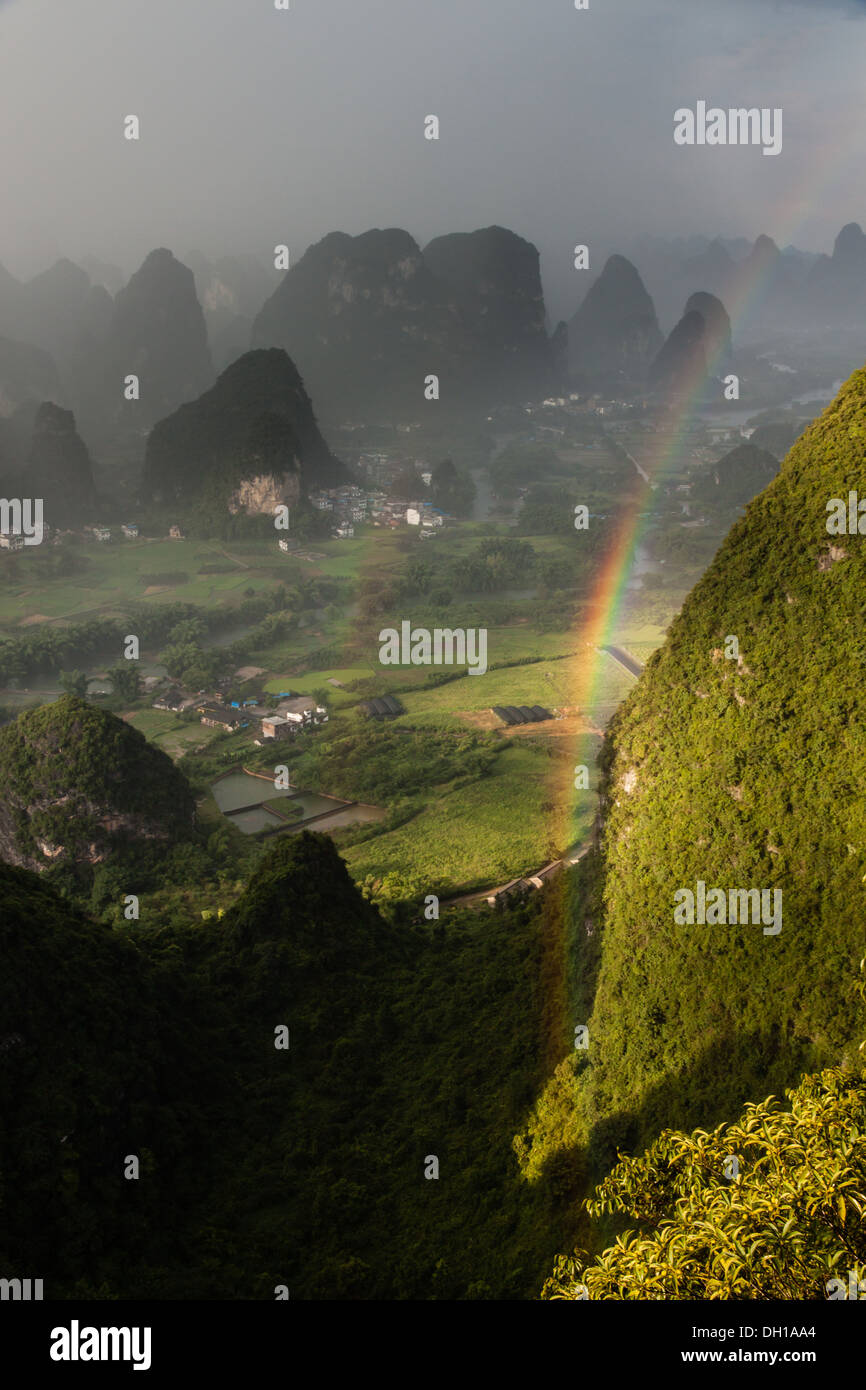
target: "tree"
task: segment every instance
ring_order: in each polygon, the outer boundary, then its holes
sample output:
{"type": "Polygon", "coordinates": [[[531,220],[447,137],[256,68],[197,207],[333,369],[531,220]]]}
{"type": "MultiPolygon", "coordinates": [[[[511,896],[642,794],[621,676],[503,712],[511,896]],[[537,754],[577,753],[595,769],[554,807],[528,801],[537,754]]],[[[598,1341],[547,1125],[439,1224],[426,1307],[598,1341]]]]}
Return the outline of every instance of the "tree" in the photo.
{"type": "Polygon", "coordinates": [[[141,691],[141,680],[139,671],[136,663],[125,661],[111,668],[107,674],[112,684],[114,692],[126,702],[132,702],[139,698],[141,691]]]}
{"type": "Polygon", "coordinates": [[[87,674],[76,668],[71,671],[60,671],[60,684],[65,693],[82,698],[86,696],[88,681],[87,674]]]}
{"type": "Polygon", "coordinates": [[[740,1120],[707,1133],[665,1131],[642,1156],[623,1158],[585,1206],[592,1217],[622,1211],[641,1223],[645,1232],[627,1231],[596,1259],[560,1257],[541,1294],[544,1299],[740,1299],[791,1300],[828,1298],[834,1278],[847,1290],[850,1273],[859,1282],[866,1272],[866,1074],[839,1067],[806,1077],[787,1094],[792,1106],[786,1111],[775,1097],[747,1106],[740,1120]]]}
{"type": "Polygon", "coordinates": [[[423,486],[415,469],[410,466],[406,466],[400,470],[390,487],[389,492],[394,499],[410,501],[416,499],[423,490],[423,486]]]}
{"type": "Polygon", "coordinates": [[[172,627],[168,633],[166,640],[168,645],[182,645],[188,643],[198,643],[207,635],[207,626],[201,617],[195,617],[182,620],[172,627]]]}
{"type": "Polygon", "coordinates": [[[445,511],[458,515],[467,515],[471,510],[475,495],[475,485],[471,478],[458,472],[451,458],[446,458],[434,466],[431,472],[431,498],[435,506],[445,511]]]}

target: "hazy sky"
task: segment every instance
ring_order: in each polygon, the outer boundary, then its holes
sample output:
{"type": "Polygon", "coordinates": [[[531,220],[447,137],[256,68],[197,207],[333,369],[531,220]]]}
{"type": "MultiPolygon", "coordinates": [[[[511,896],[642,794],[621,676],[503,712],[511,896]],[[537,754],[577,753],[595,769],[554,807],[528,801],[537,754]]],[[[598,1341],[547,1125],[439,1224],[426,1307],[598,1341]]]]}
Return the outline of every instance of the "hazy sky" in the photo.
{"type": "Polygon", "coordinates": [[[589,12],[576,12],[573,0],[293,0],[286,14],[268,0],[0,0],[0,110],[4,138],[0,258],[15,274],[30,275],[61,255],[97,254],[131,270],[154,245],[167,245],[181,257],[193,246],[212,254],[289,244],[294,258],[328,230],[403,225],[422,243],[435,234],[501,223],[534,241],[541,248],[547,289],[554,301],[579,300],[586,283],[572,289],[571,248],[579,241],[604,254],[644,234],[770,235],[812,249],[828,249],[843,222],[866,219],[866,125],[862,118],[866,46],[866,3],[850,0],[590,0],[589,12]],[[679,148],[673,142],[673,112],[702,98],[718,106],[783,107],[784,147],[777,159],[750,148],[679,148]],[[142,121],[139,143],[123,139],[122,119],[133,112],[142,121]],[[440,141],[424,140],[423,121],[429,113],[441,119],[440,141]]]}

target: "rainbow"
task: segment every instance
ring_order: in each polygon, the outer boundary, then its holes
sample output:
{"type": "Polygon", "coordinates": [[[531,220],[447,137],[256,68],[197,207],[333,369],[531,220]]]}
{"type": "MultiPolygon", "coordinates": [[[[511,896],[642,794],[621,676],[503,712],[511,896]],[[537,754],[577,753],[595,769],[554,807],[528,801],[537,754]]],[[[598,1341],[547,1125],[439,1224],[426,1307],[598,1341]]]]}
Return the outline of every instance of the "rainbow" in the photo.
{"type": "MultiPolygon", "coordinates": [[[[725,344],[720,344],[717,353],[703,367],[694,367],[675,395],[662,402],[659,418],[664,421],[641,474],[640,483],[620,513],[614,535],[603,560],[577,626],[577,651],[569,667],[569,690],[572,706],[588,714],[597,703],[604,663],[613,659],[600,649],[611,641],[622,618],[625,599],[633,576],[638,549],[653,518],[653,495],[658,481],[667,475],[676,461],[682,457],[686,432],[697,412],[708,380],[719,373],[725,344]]],[[[573,838],[574,814],[585,802],[586,792],[575,791],[573,771],[569,770],[566,788],[562,788],[562,769],[556,774],[559,788],[555,798],[558,819],[556,842],[561,845],[570,845],[573,838]]],[[[740,276],[729,309],[730,324],[740,326],[747,313],[760,301],[765,275],[757,259],[750,273],[740,276]]],[[[592,740],[601,734],[586,717],[587,728],[577,734],[573,751],[574,772],[581,766],[593,768],[592,740]]]]}

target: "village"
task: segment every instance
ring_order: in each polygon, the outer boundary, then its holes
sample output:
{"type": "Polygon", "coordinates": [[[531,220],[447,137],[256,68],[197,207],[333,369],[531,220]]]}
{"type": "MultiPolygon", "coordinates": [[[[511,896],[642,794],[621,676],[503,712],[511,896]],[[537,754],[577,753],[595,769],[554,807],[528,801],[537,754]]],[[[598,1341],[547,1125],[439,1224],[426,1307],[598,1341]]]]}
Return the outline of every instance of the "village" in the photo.
{"type": "MultiPolygon", "coordinates": [[[[384,487],[379,483],[374,486],[351,484],[331,489],[311,492],[310,501],[317,510],[329,514],[333,522],[332,534],[339,539],[354,538],[356,525],[363,524],[393,530],[405,525],[417,527],[419,538],[427,539],[435,536],[448,519],[443,511],[424,499],[399,500],[389,496],[384,487]]],[[[393,483],[399,467],[385,455],[361,455],[359,463],[363,471],[387,484],[393,483]]],[[[430,489],[432,473],[425,470],[417,474],[423,486],[430,489]]],[[[292,545],[281,540],[280,547],[285,551],[292,550],[292,545]]]]}
{"type": "Polygon", "coordinates": [[[291,738],[303,731],[318,727],[328,721],[328,711],[312,697],[288,691],[272,696],[262,694],[242,700],[222,701],[219,691],[215,695],[191,694],[172,684],[153,701],[153,709],[175,713],[197,713],[203,726],[233,734],[243,729],[254,729],[253,743],[258,746],[291,738]]]}

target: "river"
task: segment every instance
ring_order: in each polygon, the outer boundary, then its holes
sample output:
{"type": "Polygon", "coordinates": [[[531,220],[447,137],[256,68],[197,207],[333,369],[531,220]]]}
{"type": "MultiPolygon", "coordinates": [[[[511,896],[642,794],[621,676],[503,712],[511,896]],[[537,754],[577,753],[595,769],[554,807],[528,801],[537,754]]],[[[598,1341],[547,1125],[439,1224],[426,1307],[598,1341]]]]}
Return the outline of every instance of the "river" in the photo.
{"type": "MultiPolygon", "coordinates": [[[[823,406],[829,403],[837,394],[844,382],[840,379],[830,387],[821,388],[800,394],[767,409],[775,411],[783,411],[816,403],[823,406]]],[[[735,410],[719,408],[701,412],[697,419],[701,421],[722,423],[734,427],[740,427],[754,416],[762,413],[763,407],[735,410]]]]}

